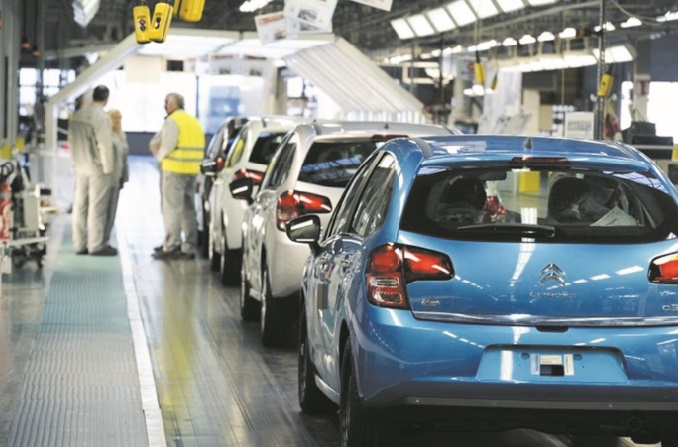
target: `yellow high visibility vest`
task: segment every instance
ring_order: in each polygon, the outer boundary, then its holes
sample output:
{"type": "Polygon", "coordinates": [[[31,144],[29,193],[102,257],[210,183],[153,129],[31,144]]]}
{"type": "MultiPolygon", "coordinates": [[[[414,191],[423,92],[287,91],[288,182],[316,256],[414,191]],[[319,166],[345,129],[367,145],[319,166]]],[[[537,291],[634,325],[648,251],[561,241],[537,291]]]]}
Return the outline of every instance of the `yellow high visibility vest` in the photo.
{"type": "Polygon", "coordinates": [[[178,135],[177,147],[162,160],[162,170],[165,171],[183,174],[198,174],[200,171],[200,167],[204,154],[205,138],[203,129],[198,120],[183,110],[179,109],[170,114],[168,118],[174,120],[177,125],[179,130],[178,135]]]}

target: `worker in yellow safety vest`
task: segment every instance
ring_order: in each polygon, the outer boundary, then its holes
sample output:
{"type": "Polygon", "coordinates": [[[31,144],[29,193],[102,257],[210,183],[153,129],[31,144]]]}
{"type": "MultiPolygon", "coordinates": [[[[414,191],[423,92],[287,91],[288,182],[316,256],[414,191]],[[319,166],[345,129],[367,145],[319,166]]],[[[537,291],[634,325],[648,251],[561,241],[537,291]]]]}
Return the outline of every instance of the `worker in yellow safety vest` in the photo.
{"type": "Polygon", "coordinates": [[[153,258],[163,260],[194,259],[197,240],[197,220],[194,202],[194,196],[196,189],[196,182],[204,152],[205,135],[202,127],[198,120],[184,110],[184,98],[178,93],[169,93],[165,99],[165,108],[167,115],[161,129],[152,139],[150,145],[151,151],[160,163],[161,171],[162,212],[165,235],[162,247],[154,251],[153,258]]]}

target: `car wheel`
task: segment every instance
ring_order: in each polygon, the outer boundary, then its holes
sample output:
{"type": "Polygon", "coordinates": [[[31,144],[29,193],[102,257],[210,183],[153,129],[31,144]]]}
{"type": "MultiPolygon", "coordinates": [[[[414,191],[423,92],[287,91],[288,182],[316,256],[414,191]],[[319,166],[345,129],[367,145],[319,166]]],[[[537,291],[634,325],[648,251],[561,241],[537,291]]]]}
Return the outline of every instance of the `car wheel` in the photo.
{"type": "Polygon", "coordinates": [[[241,262],[241,279],[240,304],[241,318],[245,321],[255,320],[259,313],[259,308],[255,299],[250,296],[250,287],[245,270],[245,264],[241,262]]]}
{"type": "Polygon", "coordinates": [[[305,311],[302,307],[299,320],[298,371],[298,400],[301,408],[305,413],[314,414],[327,414],[336,412],[338,406],[320,391],[315,382],[315,368],[311,360],[308,345],[307,329],[306,322],[305,311]]]}
{"type": "Polygon", "coordinates": [[[272,296],[270,288],[270,283],[268,269],[265,262],[262,271],[261,291],[262,295],[261,306],[261,337],[263,345],[268,347],[277,345],[282,342],[282,313],[279,305],[272,296]]]}
{"type": "Polygon", "coordinates": [[[377,447],[383,444],[379,439],[380,433],[380,424],[372,414],[364,408],[359,396],[353,363],[352,350],[348,341],[342,356],[341,373],[340,405],[339,410],[340,447],[377,447]]]}
{"type": "Polygon", "coordinates": [[[202,201],[203,207],[203,221],[202,236],[200,240],[199,248],[201,255],[206,259],[209,255],[209,247],[211,240],[209,225],[210,219],[210,213],[205,210],[205,200],[202,201]]]}
{"type": "Polygon", "coordinates": [[[220,271],[222,284],[227,285],[237,285],[239,280],[240,272],[240,263],[242,255],[240,250],[229,250],[225,234],[225,227],[222,231],[221,244],[222,250],[221,254],[220,271]]]}
{"type": "Polygon", "coordinates": [[[220,268],[221,258],[219,254],[215,251],[214,246],[215,241],[213,240],[214,236],[213,232],[208,232],[208,258],[210,261],[210,265],[211,271],[218,272],[220,268]]]}

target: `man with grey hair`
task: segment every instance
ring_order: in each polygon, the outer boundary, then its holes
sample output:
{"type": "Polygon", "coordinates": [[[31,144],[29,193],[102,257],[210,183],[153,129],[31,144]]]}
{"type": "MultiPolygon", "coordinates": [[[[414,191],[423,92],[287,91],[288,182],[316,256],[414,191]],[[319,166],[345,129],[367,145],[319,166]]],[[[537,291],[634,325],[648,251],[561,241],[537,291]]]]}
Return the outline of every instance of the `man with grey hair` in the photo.
{"type": "Polygon", "coordinates": [[[106,86],[100,85],[93,90],[91,103],[77,110],[69,121],[69,145],[75,173],[75,191],[72,215],[73,242],[76,253],[80,255],[87,254],[98,256],[117,256],[117,249],[109,245],[106,233],[106,226],[111,190],[111,178],[114,165],[114,157],[111,122],[107,113],[103,110],[107,103],[110,92],[106,86]]]}
{"type": "Polygon", "coordinates": [[[150,147],[152,152],[161,165],[161,178],[162,210],[165,235],[162,249],[155,250],[153,257],[160,260],[194,259],[197,242],[197,221],[194,198],[197,177],[203,157],[205,141],[204,131],[199,121],[184,110],[184,98],[177,93],[169,93],[165,99],[165,108],[167,115],[160,131],[151,140],[150,147]],[[182,230],[184,236],[182,241],[182,230]]]}

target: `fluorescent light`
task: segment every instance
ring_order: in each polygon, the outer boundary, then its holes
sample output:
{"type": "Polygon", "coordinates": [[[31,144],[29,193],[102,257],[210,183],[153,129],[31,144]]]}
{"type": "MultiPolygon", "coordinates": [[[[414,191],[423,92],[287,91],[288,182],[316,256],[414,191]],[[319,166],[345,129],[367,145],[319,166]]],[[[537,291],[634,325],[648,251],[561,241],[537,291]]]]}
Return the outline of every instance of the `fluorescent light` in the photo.
{"type": "Polygon", "coordinates": [[[520,38],[518,42],[522,45],[526,45],[535,43],[536,41],[536,39],[532,36],[528,34],[526,34],[520,38]]]}
{"type": "Polygon", "coordinates": [[[253,12],[264,7],[273,0],[246,0],[239,8],[240,12],[248,13],[249,12],[253,12]]]}
{"type": "Polygon", "coordinates": [[[504,46],[515,46],[519,43],[518,42],[515,38],[509,37],[502,42],[503,47],[504,46]]]}
{"type": "MultiPolygon", "coordinates": [[[[612,31],[613,31],[617,28],[609,21],[604,24],[605,31],[609,32],[612,31]]],[[[597,25],[594,29],[595,32],[600,32],[601,30],[601,26],[599,25],[597,25]]]]}
{"type": "MultiPolygon", "coordinates": [[[[632,61],[634,59],[634,55],[629,49],[626,45],[617,45],[605,49],[605,63],[616,63],[632,61]]],[[[591,51],[593,51],[593,55],[596,59],[600,59],[600,53],[599,49],[595,48],[591,51]]]]}
{"type": "Polygon", "coordinates": [[[434,34],[435,32],[433,28],[426,18],[421,13],[407,18],[406,19],[408,23],[414,32],[418,37],[428,36],[434,34]]]}
{"type": "Polygon", "coordinates": [[[568,67],[564,58],[558,55],[539,55],[539,61],[544,70],[556,70],[566,68],[568,67]]]}
{"type": "Polygon", "coordinates": [[[448,31],[456,27],[450,16],[444,8],[440,7],[441,8],[436,8],[426,12],[428,18],[437,32],[443,32],[448,31]]]}
{"type": "Polygon", "coordinates": [[[412,38],[416,36],[405,19],[399,18],[401,19],[396,19],[391,21],[392,26],[398,35],[399,39],[404,40],[412,38]]]}
{"type": "Polygon", "coordinates": [[[506,13],[512,12],[525,7],[525,5],[522,0],[497,0],[496,2],[502,11],[506,13]]]}
{"type": "Polygon", "coordinates": [[[640,26],[642,25],[642,22],[636,17],[630,17],[628,20],[620,24],[621,28],[628,28],[640,26]]]}
{"type": "Polygon", "coordinates": [[[461,45],[457,45],[454,47],[448,47],[443,50],[443,55],[448,55],[453,54],[460,53],[464,51],[464,49],[461,45]]]}
{"type": "Polygon", "coordinates": [[[552,33],[548,31],[544,31],[537,37],[537,41],[542,42],[554,41],[555,37],[552,33]]]}
{"type": "Polygon", "coordinates": [[[457,0],[447,5],[447,9],[454,20],[459,27],[469,24],[477,20],[476,16],[468,5],[464,0],[457,0]]]}
{"type": "Polygon", "coordinates": [[[497,41],[493,39],[494,40],[491,40],[479,43],[476,47],[478,51],[485,51],[490,49],[498,45],[497,41]]]}
{"type": "Polygon", "coordinates": [[[672,12],[670,11],[668,12],[662,16],[656,18],[658,19],[655,19],[659,22],[664,22],[669,21],[678,20],[678,12],[672,12]]]}
{"type": "Polygon", "coordinates": [[[499,11],[495,5],[492,0],[468,0],[471,7],[475,12],[479,19],[483,19],[491,17],[499,14],[499,11]]]}
{"type": "Polygon", "coordinates": [[[571,27],[568,27],[558,34],[561,39],[569,39],[574,38],[577,36],[577,32],[575,28],[571,27]]]}
{"type": "Polygon", "coordinates": [[[568,67],[575,68],[585,66],[595,65],[597,62],[596,58],[590,52],[572,51],[564,51],[564,58],[568,67]]]}
{"type": "Polygon", "coordinates": [[[542,6],[556,3],[559,0],[527,0],[528,4],[531,6],[542,6]]]}

